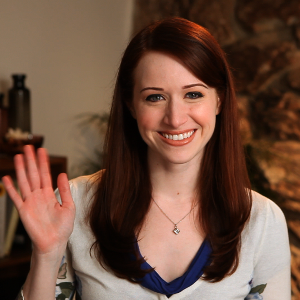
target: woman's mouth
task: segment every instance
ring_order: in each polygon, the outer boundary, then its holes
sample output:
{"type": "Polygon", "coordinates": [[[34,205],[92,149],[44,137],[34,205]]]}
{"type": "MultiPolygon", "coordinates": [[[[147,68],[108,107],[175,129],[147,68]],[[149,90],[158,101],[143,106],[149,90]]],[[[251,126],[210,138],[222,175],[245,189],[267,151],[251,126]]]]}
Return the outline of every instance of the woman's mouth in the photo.
{"type": "Polygon", "coordinates": [[[183,140],[188,138],[192,136],[195,131],[196,130],[191,130],[193,131],[184,132],[186,133],[174,134],[175,135],[165,133],[161,133],[161,135],[168,139],[173,140],[183,140]]]}
{"type": "Polygon", "coordinates": [[[195,129],[184,132],[177,132],[176,134],[172,134],[169,132],[159,132],[159,135],[164,142],[170,145],[175,146],[182,146],[187,144],[191,142],[194,138],[196,130],[195,129]]]}

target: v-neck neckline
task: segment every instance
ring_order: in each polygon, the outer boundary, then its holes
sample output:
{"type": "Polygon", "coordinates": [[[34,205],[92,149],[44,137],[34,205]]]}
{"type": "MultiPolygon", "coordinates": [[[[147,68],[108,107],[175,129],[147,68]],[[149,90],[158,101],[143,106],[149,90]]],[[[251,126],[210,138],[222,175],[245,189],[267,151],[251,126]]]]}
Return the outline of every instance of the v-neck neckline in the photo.
{"type": "MultiPolygon", "coordinates": [[[[155,292],[161,293],[168,299],[170,298],[175,299],[174,296],[179,294],[192,286],[200,279],[203,273],[203,269],[209,262],[209,256],[211,252],[211,248],[208,241],[205,239],[202,243],[198,250],[196,254],[185,273],[179,277],[169,282],[166,281],[154,270],[146,275],[141,281],[141,285],[155,292]],[[169,298],[165,295],[172,295],[169,298]]],[[[141,266],[142,269],[148,269],[153,268],[145,261],[141,266]]],[[[139,247],[138,242],[136,244],[140,257],[142,257],[139,247]]]]}

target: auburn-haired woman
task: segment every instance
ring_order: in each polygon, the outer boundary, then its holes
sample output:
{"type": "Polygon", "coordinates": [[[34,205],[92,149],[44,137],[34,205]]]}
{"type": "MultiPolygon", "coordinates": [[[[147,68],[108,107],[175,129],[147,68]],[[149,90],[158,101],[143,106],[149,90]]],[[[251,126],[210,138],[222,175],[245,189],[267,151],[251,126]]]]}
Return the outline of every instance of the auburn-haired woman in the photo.
{"type": "Polygon", "coordinates": [[[273,202],[256,193],[251,192],[240,138],[236,99],[231,74],[223,52],[213,37],[201,26],[181,18],[170,18],[150,25],[136,35],[125,50],[118,73],[105,143],[105,169],[92,176],[80,177],[69,182],[63,173],[58,178],[59,195],[52,192],[46,150],[39,148],[36,163],[33,148],[25,147],[24,162],[21,154],[15,157],[18,183],[22,194],[21,199],[8,176],[3,178],[8,192],[15,204],[33,244],[31,269],[19,297],[26,300],[71,299],[76,289],[77,299],[91,300],[112,299],[197,299],[220,300],[245,299],[290,300],[290,258],[286,224],[283,214],[273,202]]]}

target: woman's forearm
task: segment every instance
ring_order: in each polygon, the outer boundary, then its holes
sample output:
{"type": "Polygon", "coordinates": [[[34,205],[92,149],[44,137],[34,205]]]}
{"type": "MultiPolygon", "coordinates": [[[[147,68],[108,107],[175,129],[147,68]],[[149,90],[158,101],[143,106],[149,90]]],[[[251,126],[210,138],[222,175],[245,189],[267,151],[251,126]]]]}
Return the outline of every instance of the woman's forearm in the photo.
{"type": "Polygon", "coordinates": [[[38,254],[33,251],[30,270],[25,283],[23,287],[23,294],[25,300],[51,300],[55,299],[55,291],[56,283],[58,272],[64,252],[64,249],[57,251],[54,255],[53,253],[47,254],[38,254]]]}

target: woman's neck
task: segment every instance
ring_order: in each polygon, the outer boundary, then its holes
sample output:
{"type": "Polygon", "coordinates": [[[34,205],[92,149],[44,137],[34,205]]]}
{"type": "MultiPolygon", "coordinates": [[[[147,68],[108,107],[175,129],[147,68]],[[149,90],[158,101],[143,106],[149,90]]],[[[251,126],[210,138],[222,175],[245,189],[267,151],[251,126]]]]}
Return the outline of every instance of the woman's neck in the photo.
{"type": "Polygon", "coordinates": [[[200,161],[193,161],[187,162],[183,164],[176,164],[160,159],[156,156],[152,157],[148,154],[148,160],[151,182],[153,190],[152,197],[159,201],[170,202],[175,202],[179,204],[183,204],[185,202],[194,202],[197,192],[197,185],[199,173],[200,165],[200,161]]]}

